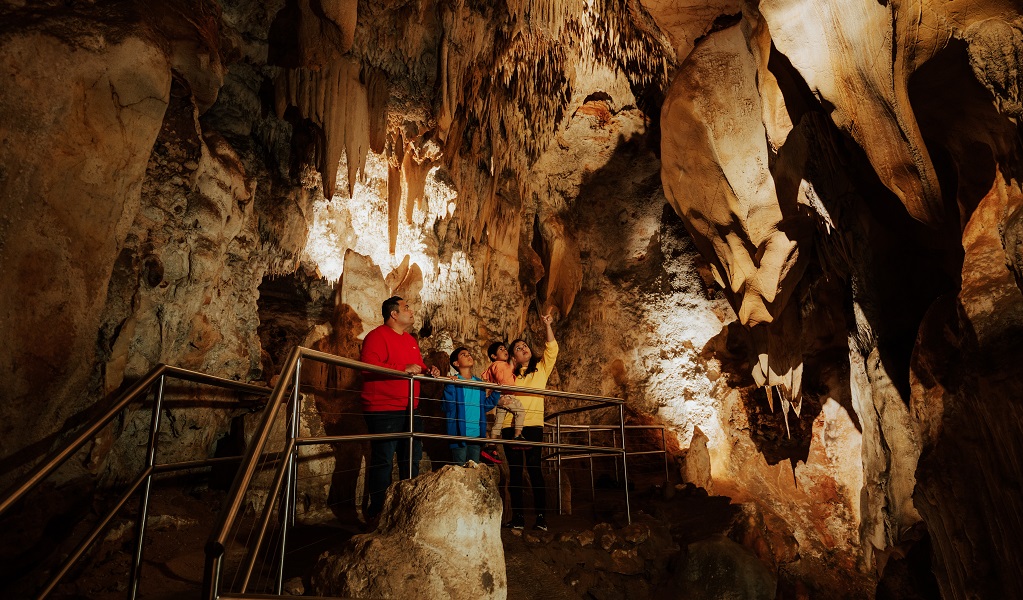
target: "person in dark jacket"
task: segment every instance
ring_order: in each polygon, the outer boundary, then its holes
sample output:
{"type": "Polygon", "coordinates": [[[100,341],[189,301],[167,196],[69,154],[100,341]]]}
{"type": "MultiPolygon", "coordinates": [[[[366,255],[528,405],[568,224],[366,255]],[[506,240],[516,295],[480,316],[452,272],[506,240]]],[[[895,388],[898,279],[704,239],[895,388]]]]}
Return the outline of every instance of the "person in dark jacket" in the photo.
{"type": "MultiPolygon", "coordinates": [[[[445,416],[448,435],[481,438],[480,444],[463,441],[453,441],[450,446],[453,463],[464,466],[468,460],[480,463],[480,454],[487,431],[486,413],[493,409],[499,401],[500,393],[495,390],[487,394],[485,389],[449,384],[444,387],[442,409],[445,416]]],[[[474,360],[469,350],[464,347],[458,347],[450,355],[450,363],[458,372],[456,380],[468,380],[482,382],[482,380],[472,375],[474,360]]]]}

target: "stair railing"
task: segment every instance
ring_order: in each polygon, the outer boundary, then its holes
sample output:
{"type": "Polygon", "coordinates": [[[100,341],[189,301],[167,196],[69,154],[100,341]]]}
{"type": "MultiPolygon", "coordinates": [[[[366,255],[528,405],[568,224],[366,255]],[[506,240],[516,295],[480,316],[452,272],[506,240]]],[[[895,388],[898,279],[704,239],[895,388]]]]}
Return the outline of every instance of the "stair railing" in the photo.
{"type": "Polygon", "coordinates": [[[155,387],[152,413],[144,467],[111,509],[105,514],[68,556],[39,592],[37,598],[45,598],[88,549],[133,495],[141,488],[135,538],[135,548],[129,586],[129,599],[137,597],[141,574],[141,566],[150,494],[154,475],[209,466],[217,463],[238,460],[239,457],[213,458],[156,465],[156,453],[166,378],[172,378],[258,396],[267,396],[271,391],[267,388],[163,364],[159,364],[121,394],[107,411],[87,424],[77,436],[46,460],[38,465],[0,500],[0,517],[4,514],[98,434],[129,405],[139,400],[155,387]]]}

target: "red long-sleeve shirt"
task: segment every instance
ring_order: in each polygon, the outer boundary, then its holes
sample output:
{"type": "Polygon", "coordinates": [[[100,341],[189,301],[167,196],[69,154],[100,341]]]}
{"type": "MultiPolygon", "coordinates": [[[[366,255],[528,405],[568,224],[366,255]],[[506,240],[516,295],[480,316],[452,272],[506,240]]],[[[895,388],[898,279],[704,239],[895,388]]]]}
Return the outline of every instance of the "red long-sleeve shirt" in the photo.
{"type": "MultiPolygon", "coordinates": [[[[381,325],[371,331],[364,339],[360,357],[361,361],[370,364],[400,371],[404,371],[407,365],[416,364],[427,370],[417,341],[407,332],[399,334],[386,325],[381,325]]],[[[408,410],[408,380],[391,378],[375,373],[365,372],[362,393],[363,410],[369,412],[408,410]]],[[[419,399],[419,382],[414,382],[414,407],[418,407],[419,399]]]]}

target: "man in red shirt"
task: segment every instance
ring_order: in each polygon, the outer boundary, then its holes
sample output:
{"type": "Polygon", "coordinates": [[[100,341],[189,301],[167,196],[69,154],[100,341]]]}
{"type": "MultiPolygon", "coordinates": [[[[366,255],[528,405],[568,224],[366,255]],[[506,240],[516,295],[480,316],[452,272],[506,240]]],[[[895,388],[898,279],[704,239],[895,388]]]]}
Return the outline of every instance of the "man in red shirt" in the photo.
{"type": "MultiPolygon", "coordinates": [[[[382,303],[383,324],[369,332],[363,342],[360,358],[362,362],[416,375],[428,372],[435,377],[441,375],[437,367],[426,367],[417,342],[407,331],[414,324],[414,315],[405,300],[395,295],[382,303]]],[[[361,399],[368,430],[370,434],[405,432],[409,431],[409,384],[407,380],[365,372],[361,399]]],[[[392,439],[371,442],[371,458],[367,476],[367,487],[369,502],[366,512],[367,518],[374,519],[381,513],[386,490],[391,483],[393,454],[398,452],[400,478],[407,479],[409,471],[409,445],[407,440],[392,439]]],[[[417,476],[422,455],[422,443],[417,439],[412,446],[412,475],[417,476]]],[[[419,382],[413,382],[413,409],[415,431],[422,431],[422,422],[416,411],[419,401],[419,382]]]]}

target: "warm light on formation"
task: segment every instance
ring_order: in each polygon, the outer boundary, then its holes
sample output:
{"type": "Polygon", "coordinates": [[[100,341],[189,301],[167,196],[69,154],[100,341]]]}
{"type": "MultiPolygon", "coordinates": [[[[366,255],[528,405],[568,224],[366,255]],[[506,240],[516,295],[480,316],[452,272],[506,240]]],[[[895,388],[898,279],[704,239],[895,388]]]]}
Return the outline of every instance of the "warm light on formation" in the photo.
{"type": "MultiPolygon", "coordinates": [[[[411,224],[401,218],[394,255],[388,249],[387,158],[371,152],[367,157],[364,179],[355,183],[351,199],[336,195],[329,200],[320,199],[313,203],[313,220],[304,252],[305,258],[316,265],[323,278],[335,282],[342,277],[345,252],[350,249],[371,258],[385,276],[401,264],[406,256],[422,270],[424,282],[421,297],[424,304],[439,303],[449,294],[463,289],[467,294],[476,281],[473,268],[464,252],[457,251],[452,254],[450,263],[441,262],[436,256],[437,241],[433,228],[438,220],[450,218],[456,205],[457,192],[439,177],[440,167],[434,167],[427,176],[423,202],[414,207],[411,224]]],[[[347,162],[343,158],[338,168],[338,189],[347,189],[347,162]]],[[[401,214],[405,214],[404,205],[409,201],[407,186],[403,186],[401,214]]]]}

